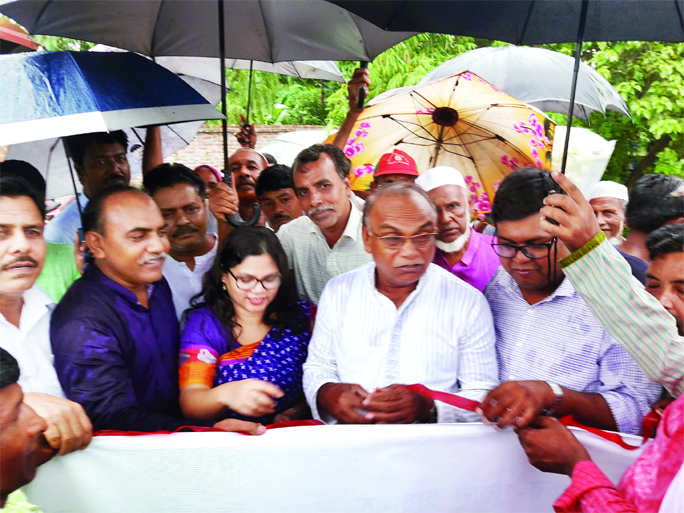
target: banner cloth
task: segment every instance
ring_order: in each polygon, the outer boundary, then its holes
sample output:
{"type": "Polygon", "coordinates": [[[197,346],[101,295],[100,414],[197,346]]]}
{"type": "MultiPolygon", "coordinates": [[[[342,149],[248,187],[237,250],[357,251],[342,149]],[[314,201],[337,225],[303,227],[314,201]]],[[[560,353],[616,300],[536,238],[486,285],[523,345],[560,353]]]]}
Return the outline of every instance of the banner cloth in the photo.
{"type": "MultiPolygon", "coordinates": [[[[24,489],[29,499],[46,513],[201,512],[370,512],[400,512],[523,513],[552,512],[552,503],[570,483],[569,477],[543,473],[530,466],[512,428],[499,431],[479,423],[424,425],[346,425],[294,427],[271,430],[260,436],[246,436],[233,433],[177,433],[166,435],[95,437],[88,449],[56,458],[39,468],[35,480],[24,489]]],[[[628,451],[583,430],[571,428],[600,467],[614,483],[643,450],[628,451]]],[[[640,438],[624,434],[625,441],[638,446],[640,438]]]]}

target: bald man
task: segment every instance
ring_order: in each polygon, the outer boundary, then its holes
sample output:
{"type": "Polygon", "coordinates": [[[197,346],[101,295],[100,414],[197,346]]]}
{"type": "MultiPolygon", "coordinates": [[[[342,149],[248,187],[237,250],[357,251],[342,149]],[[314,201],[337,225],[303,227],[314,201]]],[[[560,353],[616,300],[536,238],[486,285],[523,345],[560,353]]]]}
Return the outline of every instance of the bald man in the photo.
{"type": "MultiPolygon", "coordinates": [[[[232,175],[232,179],[236,189],[239,201],[238,211],[235,215],[238,220],[248,220],[252,218],[254,204],[258,202],[255,190],[256,180],[264,169],[268,167],[268,163],[262,154],[251,148],[243,147],[234,152],[229,159],[228,168],[232,175]]],[[[258,225],[263,227],[265,223],[264,216],[262,215],[258,225]]]]}

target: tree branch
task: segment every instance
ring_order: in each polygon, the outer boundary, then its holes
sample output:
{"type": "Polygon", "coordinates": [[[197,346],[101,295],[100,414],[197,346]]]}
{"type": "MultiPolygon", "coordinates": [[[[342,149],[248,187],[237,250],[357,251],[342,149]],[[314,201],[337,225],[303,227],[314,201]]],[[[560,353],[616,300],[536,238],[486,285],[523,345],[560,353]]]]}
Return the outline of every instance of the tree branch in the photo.
{"type": "Polygon", "coordinates": [[[666,134],[654,142],[648,153],[639,161],[630,175],[627,186],[630,190],[634,187],[639,178],[643,176],[645,170],[654,164],[657,159],[657,155],[669,145],[672,140],[670,134],[666,134]]]}

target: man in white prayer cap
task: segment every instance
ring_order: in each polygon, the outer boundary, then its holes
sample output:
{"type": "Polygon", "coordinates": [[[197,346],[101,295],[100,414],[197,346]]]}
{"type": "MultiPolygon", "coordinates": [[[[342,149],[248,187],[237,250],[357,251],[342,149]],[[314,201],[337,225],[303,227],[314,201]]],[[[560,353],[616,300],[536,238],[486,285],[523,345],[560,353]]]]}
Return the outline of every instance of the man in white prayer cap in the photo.
{"type": "Polygon", "coordinates": [[[627,186],[611,181],[600,181],[594,186],[589,195],[588,199],[601,229],[612,244],[617,245],[621,244],[624,240],[622,236],[625,220],[625,213],[629,198],[627,186]]]}
{"type": "Polygon", "coordinates": [[[491,246],[496,238],[481,234],[469,227],[470,214],[467,188],[461,172],[451,167],[440,166],[427,170],[416,179],[415,183],[428,193],[436,203],[439,215],[437,225],[436,250],[433,262],[483,292],[489,280],[501,264],[500,259],[491,246]]]}

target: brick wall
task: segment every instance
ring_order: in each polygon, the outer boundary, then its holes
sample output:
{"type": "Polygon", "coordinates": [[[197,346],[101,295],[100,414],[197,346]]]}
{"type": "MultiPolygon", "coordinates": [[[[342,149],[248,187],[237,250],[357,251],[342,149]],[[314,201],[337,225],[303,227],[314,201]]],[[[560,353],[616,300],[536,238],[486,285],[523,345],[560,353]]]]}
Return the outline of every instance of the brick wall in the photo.
{"type": "MultiPolygon", "coordinates": [[[[208,164],[219,170],[223,170],[222,137],[222,130],[220,125],[203,125],[190,145],[171,156],[166,158],[164,162],[180,162],[192,169],[199,165],[208,164]]],[[[326,128],[322,126],[300,125],[256,125],[257,141],[256,150],[260,149],[282,133],[295,131],[319,129],[326,128]]],[[[228,125],[228,154],[230,155],[239,148],[235,135],[240,129],[240,125],[228,125]]]]}

